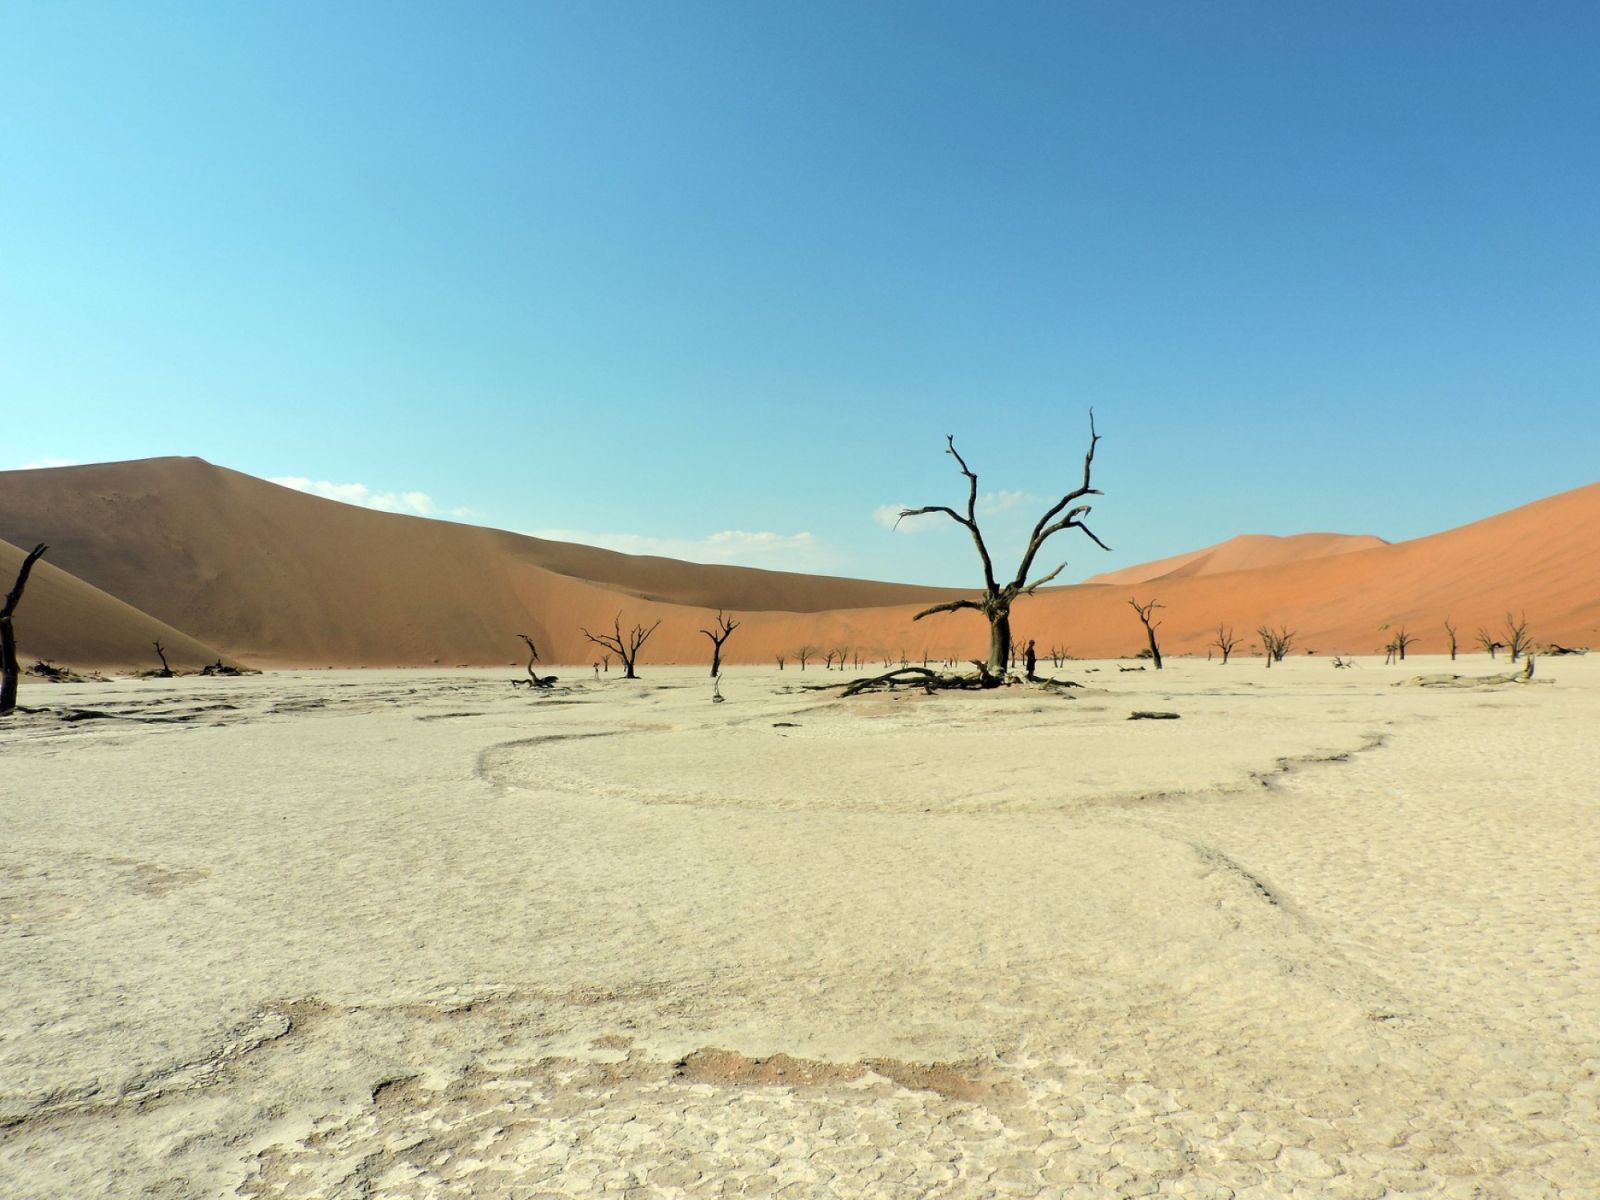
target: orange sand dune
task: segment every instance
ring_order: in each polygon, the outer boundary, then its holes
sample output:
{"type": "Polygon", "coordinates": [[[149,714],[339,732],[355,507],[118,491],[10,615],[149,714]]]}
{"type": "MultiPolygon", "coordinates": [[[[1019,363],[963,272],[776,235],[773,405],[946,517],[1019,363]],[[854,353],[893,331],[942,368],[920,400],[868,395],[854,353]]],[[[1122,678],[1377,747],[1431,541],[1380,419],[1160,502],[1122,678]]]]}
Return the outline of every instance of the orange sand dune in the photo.
{"type": "MultiPolygon", "coordinates": [[[[987,638],[982,617],[966,612],[911,621],[920,606],[959,592],[641,558],[445,522],[374,512],[302,494],[193,459],[158,460],[0,474],[0,538],[50,541],[54,562],[163,621],[254,665],[447,665],[521,662],[520,632],[535,637],[546,661],[588,664],[601,658],[580,628],[606,629],[620,610],[626,623],[662,621],[641,662],[706,662],[710,644],[700,632],[720,605],[745,622],[725,649],[728,662],[770,661],[803,645],[859,650],[865,660],[968,658],[982,653],[987,638]]],[[[1590,546],[1600,519],[1600,485],[1590,485],[1454,530],[1404,543],[1356,549],[1334,534],[1282,540],[1308,547],[1329,536],[1335,553],[1230,571],[1226,554],[1139,587],[1141,598],[1163,603],[1161,637],[1167,651],[1201,653],[1220,620],[1248,641],[1260,622],[1285,623],[1298,632],[1297,650],[1371,654],[1392,636],[1380,627],[1403,622],[1419,637],[1418,653],[1444,649],[1443,619],[1454,618],[1466,648],[1479,625],[1498,625],[1507,610],[1526,611],[1535,635],[1567,644],[1600,644],[1600,560],[1590,546]]],[[[1143,641],[1124,586],[1088,584],[1048,590],[1017,605],[1015,632],[1083,657],[1133,654],[1143,641]]],[[[1232,562],[1251,562],[1244,539],[1232,562]]]]}
{"type": "Polygon", "coordinates": [[[516,660],[522,653],[518,633],[528,632],[553,661],[593,661],[579,627],[606,628],[619,611],[646,624],[670,612],[680,617],[664,625],[651,647],[658,655],[692,661],[710,645],[698,630],[710,622],[705,612],[682,617],[680,607],[810,613],[948,598],[959,593],[926,588],[632,556],[455,523],[382,513],[316,498],[192,458],[171,458],[0,474],[0,537],[47,539],[54,563],[170,623],[257,665],[339,665],[480,664],[516,660]]]}
{"type": "MultiPolygon", "coordinates": [[[[219,652],[53,565],[48,554],[35,565],[14,618],[18,641],[18,658],[24,669],[38,658],[60,665],[144,670],[160,667],[153,644],[160,640],[172,669],[193,669],[219,660],[219,652]]],[[[26,552],[0,540],[0,594],[11,589],[26,552]]]]}
{"type": "Polygon", "coordinates": [[[1388,544],[1384,539],[1369,535],[1351,535],[1324,533],[1306,533],[1287,536],[1247,534],[1198,550],[1093,576],[1083,581],[1087,584],[1127,585],[1177,577],[1188,577],[1275,566],[1286,563],[1374,548],[1388,544]]]}

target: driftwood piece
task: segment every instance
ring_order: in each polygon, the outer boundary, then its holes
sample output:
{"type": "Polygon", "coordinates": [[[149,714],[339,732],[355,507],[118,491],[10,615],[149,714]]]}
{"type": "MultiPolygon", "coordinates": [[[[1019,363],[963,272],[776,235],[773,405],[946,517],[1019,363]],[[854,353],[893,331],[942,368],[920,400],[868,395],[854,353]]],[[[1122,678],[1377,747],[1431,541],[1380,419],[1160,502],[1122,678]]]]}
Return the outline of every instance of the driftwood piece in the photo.
{"type": "Polygon", "coordinates": [[[892,690],[898,686],[921,686],[928,695],[937,690],[976,690],[991,686],[983,673],[977,676],[959,675],[942,675],[928,668],[907,666],[880,675],[854,681],[843,690],[842,697],[848,697],[879,689],[892,690]]]}
{"type": "Polygon", "coordinates": [[[1527,683],[1532,681],[1535,668],[1535,656],[1529,655],[1525,657],[1523,670],[1514,673],[1486,676],[1463,676],[1452,674],[1438,674],[1413,677],[1407,680],[1397,682],[1394,686],[1410,686],[1440,688],[1470,688],[1527,683]]]}
{"type": "Polygon", "coordinates": [[[1181,714],[1168,711],[1133,711],[1128,720],[1173,720],[1180,719],[1181,714]]]}

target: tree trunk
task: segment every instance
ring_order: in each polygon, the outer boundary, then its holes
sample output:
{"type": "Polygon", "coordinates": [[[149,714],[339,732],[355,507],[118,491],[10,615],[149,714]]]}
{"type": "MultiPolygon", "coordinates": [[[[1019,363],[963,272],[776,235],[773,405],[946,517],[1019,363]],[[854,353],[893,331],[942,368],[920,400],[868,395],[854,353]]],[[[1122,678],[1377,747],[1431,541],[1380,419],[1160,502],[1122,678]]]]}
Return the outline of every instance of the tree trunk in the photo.
{"type": "Polygon", "coordinates": [[[0,715],[8,714],[16,707],[19,673],[16,655],[16,641],[10,614],[0,618],[0,715]]]}
{"type": "Polygon", "coordinates": [[[713,658],[710,671],[711,677],[715,678],[720,675],[720,644],[714,642],[713,658]]]}
{"type": "Polygon", "coordinates": [[[998,680],[1003,680],[1010,660],[1012,641],[1012,636],[1009,618],[1009,608],[992,610],[988,613],[991,627],[988,661],[988,672],[998,680]]]}
{"type": "Polygon", "coordinates": [[[1159,670],[1163,668],[1162,658],[1158,647],[1154,629],[1147,624],[1146,627],[1149,646],[1155,669],[1159,670]]]}
{"type": "Polygon", "coordinates": [[[20,602],[32,568],[47,550],[47,546],[41,543],[35,546],[22,563],[12,589],[5,597],[0,609],[0,715],[10,714],[16,706],[20,671],[16,657],[16,641],[13,624],[13,617],[20,602]]]}

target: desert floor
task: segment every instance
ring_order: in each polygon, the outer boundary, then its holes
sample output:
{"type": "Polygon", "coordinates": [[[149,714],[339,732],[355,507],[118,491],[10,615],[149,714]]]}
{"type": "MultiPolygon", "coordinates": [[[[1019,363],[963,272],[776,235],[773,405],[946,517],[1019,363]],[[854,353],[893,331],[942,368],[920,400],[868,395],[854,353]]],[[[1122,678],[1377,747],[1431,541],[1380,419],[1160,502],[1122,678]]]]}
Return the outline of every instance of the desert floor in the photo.
{"type": "Polygon", "coordinates": [[[1052,673],[1084,688],[839,698],[836,672],[729,668],[716,705],[703,668],[643,666],[637,683],[569,669],[570,689],[538,697],[507,686],[515,671],[287,672],[255,677],[24,687],[23,704],[53,708],[0,725],[0,1196],[23,1197],[1061,1196],[1600,1196],[1600,657],[1539,660],[1535,684],[1462,689],[1393,686],[1419,673],[1504,671],[1481,655],[1334,670],[1326,659],[1173,661],[1160,674],[1076,661],[1052,673]],[[1180,711],[1178,721],[1128,721],[1135,708],[1180,711]]]}

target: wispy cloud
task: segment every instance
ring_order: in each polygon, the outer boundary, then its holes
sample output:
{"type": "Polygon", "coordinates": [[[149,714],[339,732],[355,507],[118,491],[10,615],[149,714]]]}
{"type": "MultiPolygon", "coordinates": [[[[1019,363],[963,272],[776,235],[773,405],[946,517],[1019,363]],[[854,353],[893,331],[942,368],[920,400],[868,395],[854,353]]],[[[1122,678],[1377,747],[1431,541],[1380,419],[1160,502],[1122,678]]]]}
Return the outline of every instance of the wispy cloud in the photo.
{"type": "Polygon", "coordinates": [[[386,512],[429,517],[448,516],[463,518],[475,515],[470,509],[458,506],[444,511],[428,493],[420,491],[376,491],[360,482],[340,483],[297,476],[269,476],[269,482],[319,497],[386,512]]]}
{"type": "Polygon", "coordinates": [[[629,554],[665,557],[691,562],[762,567],[775,570],[814,571],[828,569],[833,563],[833,552],[823,540],[808,532],[787,534],[768,531],[725,530],[699,537],[678,537],[568,529],[524,530],[529,536],[599,547],[629,554]]]}
{"type": "Polygon", "coordinates": [[[80,465],[79,461],[63,458],[45,457],[38,460],[24,463],[9,469],[20,470],[28,470],[53,468],[80,465]]]}
{"type": "MultiPolygon", "coordinates": [[[[901,518],[900,514],[908,506],[885,503],[874,510],[873,518],[881,527],[902,533],[913,533],[941,527],[941,523],[949,524],[948,519],[940,514],[926,514],[916,517],[901,518]]],[[[979,516],[990,517],[1004,514],[1034,500],[1033,496],[1023,491],[1002,490],[979,494],[975,508],[979,516]]],[[[950,506],[961,511],[957,503],[950,506]]]]}
{"type": "Polygon", "coordinates": [[[1016,508],[1035,499],[1028,493],[1023,491],[1007,490],[999,490],[978,495],[977,510],[979,514],[988,516],[1001,514],[1016,508]]]}
{"type": "Polygon", "coordinates": [[[893,530],[906,528],[900,520],[900,514],[905,506],[894,504],[884,504],[874,510],[873,517],[876,522],[886,529],[893,530]]]}

